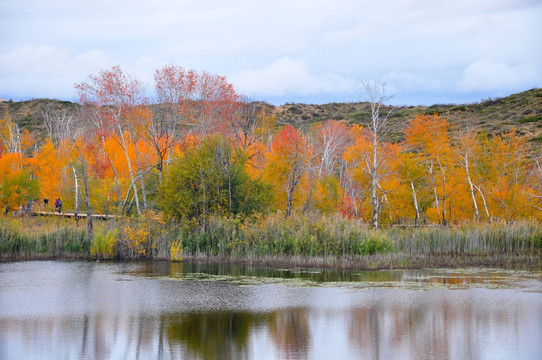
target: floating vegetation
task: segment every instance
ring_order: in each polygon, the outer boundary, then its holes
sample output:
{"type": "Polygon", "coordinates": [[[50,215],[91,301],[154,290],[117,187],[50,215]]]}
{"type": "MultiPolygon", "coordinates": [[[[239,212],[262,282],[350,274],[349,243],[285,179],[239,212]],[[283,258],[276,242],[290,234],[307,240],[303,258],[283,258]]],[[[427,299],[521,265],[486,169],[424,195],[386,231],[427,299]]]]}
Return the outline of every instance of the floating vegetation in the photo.
{"type": "Polygon", "coordinates": [[[341,280],[330,272],[324,277],[326,271],[322,270],[300,269],[283,269],[277,269],[273,276],[255,274],[251,275],[229,274],[215,274],[207,272],[187,272],[164,274],[143,274],[136,272],[126,273],[140,278],[159,279],[166,281],[187,281],[222,282],[238,286],[249,286],[276,285],[298,287],[328,287],[333,288],[356,289],[388,288],[410,290],[467,289],[477,288],[492,289],[528,289],[532,291],[542,292],[542,272],[537,272],[512,270],[471,268],[453,269],[396,270],[364,271],[350,271],[346,280],[341,280]],[[321,275],[315,279],[313,275],[321,275]]]}

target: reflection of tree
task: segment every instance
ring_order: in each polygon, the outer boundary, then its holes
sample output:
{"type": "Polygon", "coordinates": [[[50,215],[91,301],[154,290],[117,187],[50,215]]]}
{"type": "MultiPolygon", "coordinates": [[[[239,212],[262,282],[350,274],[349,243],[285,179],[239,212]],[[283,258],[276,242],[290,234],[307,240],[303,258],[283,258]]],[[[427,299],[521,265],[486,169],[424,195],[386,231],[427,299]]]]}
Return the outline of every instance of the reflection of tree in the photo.
{"type": "Polygon", "coordinates": [[[351,341],[357,345],[356,347],[361,347],[365,356],[376,359],[380,359],[382,355],[380,353],[380,348],[382,344],[381,335],[381,329],[383,321],[382,316],[382,309],[376,308],[360,308],[355,310],[354,309],[350,318],[351,320],[349,332],[351,341]]]}
{"type": "Polygon", "coordinates": [[[163,320],[169,344],[172,348],[175,344],[184,345],[189,353],[196,357],[200,357],[204,359],[225,359],[240,358],[246,350],[250,329],[263,319],[259,315],[246,312],[217,312],[213,313],[191,313],[179,315],[167,315],[163,320]]]}
{"type": "MultiPolygon", "coordinates": [[[[383,281],[402,281],[405,275],[404,271],[360,271],[329,269],[281,269],[260,265],[221,263],[210,263],[186,261],[182,262],[166,262],[157,261],[153,262],[142,262],[137,264],[137,267],[133,267],[127,272],[134,275],[145,276],[167,276],[178,277],[184,274],[204,274],[235,277],[246,276],[264,278],[299,279],[317,282],[342,281],[368,281],[372,282],[383,281]]],[[[449,278],[450,274],[445,276],[449,278]]]]}
{"type": "Polygon", "coordinates": [[[298,359],[307,357],[307,353],[311,337],[308,318],[309,316],[307,309],[288,309],[276,311],[272,314],[270,322],[270,333],[275,343],[283,358],[293,358],[298,359]]]}
{"type": "Polygon", "coordinates": [[[479,357],[478,349],[474,348],[471,337],[476,331],[479,324],[490,323],[491,319],[479,319],[488,313],[481,311],[476,315],[470,307],[458,308],[447,302],[404,308],[397,306],[375,306],[353,310],[350,317],[349,332],[349,337],[355,348],[358,348],[363,357],[379,359],[394,358],[450,358],[454,352],[465,355],[457,358],[475,358],[479,357]],[[463,344],[460,349],[454,348],[454,344],[463,344]]]}

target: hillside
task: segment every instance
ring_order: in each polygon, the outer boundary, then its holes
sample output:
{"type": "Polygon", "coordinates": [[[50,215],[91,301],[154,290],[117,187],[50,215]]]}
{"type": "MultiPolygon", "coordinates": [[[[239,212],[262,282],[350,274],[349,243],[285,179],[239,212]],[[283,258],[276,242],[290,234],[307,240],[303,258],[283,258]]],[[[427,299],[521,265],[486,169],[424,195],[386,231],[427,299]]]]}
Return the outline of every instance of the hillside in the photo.
{"type": "MultiPolygon", "coordinates": [[[[392,113],[389,123],[388,141],[401,141],[404,137],[403,132],[410,120],[417,114],[439,114],[456,127],[462,126],[467,122],[479,131],[484,131],[492,135],[503,133],[514,129],[520,133],[527,136],[537,150],[542,148],[542,89],[531,90],[501,98],[484,100],[478,103],[458,105],[454,104],[440,104],[429,106],[419,106],[385,107],[383,111],[388,112],[391,107],[392,113]]],[[[360,102],[358,103],[333,103],[317,105],[290,103],[278,106],[261,103],[267,111],[276,115],[280,124],[289,123],[301,128],[307,128],[313,123],[330,119],[342,121],[351,124],[363,124],[370,119],[370,108],[368,103],[360,102]]],[[[71,102],[46,99],[37,99],[28,101],[16,102],[8,101],[0,102],[0,116],[7,115],[21,127],[27,129],[38,136],[43,135],[44,128],[42,114],[46,106],[52,106],[58,108],[67,108],[75,110],[79,105],[71,102]]]]}
{"type": "MultiPolygon", "coordinates": [[[[472,126],[479,131],[485,131],[490,134],[499,134],[514,129],[524,135],[538,147],[542,147],[542,89],[533,89],[524,92],[501,98],[484,100],[478,103],[458,105],[452,104],[440,104],[428,106],[385,107],[382,112],[387,113],[391,107],[392,112],[389,122],[390,130],[388,136],[391,141],[401,141],[403,137],[403,132],[410,120],[417,114],[438,114],[449,121],[453,126],[461,126],[468,122],[472,126]]],[[[287,104],[277,107],[270,107],[281,123],[289,123],[301,127],[305,127],[315,122],[331,119],[339,120],[352,124],[364,124],[370,120],[370,107],[368,103],[331,103],[322,105],[292,104],[287,104]]]]}
{"type": "Polygon", "coordinates": [[[51,99],[37,99],[33,100],[17,102],[9,101],[0,102],[0,118],[8,117],[22,129],[28,129],[33,134],[39,137],[44,135],[45,129],[43,117],[43,113],[48,106],[58,109],[76,110],[79,106],[78,104],[67,101],[62,101],[51,99]]]}

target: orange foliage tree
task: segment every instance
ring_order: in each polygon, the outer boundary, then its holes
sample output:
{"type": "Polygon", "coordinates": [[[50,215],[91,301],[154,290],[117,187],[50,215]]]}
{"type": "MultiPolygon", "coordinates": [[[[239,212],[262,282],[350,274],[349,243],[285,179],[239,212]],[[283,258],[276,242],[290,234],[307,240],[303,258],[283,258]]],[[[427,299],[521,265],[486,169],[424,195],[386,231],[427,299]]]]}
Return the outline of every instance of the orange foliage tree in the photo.
{"type": "MultiPolygon", "coordinates": [[[[130,156],[128,149],[129,143],[129,138],[126,134],[133,134],[132,120],[134,116],[134,112],[137,107],[143,104],[145,100],[143,96],[144,91],[142,83],[138,80],[129,75],[124,73],[120,67],[116,66],[106,71],[102,71],[97,75],[89,75],[88,81],[76,84],[76,89],[79,95],[81,103],[90,108],[95,116],[94,123],[99,124],[98,128],[103,131],[112,131],[120,141],[126,159],[131,181],[130,187],[128,193],[133,189],[133,192],[137,210],[139,217],[141,215],[137,180],[144,175],[140,171],[136,174],[132,165],[133,161],[130,156]]],[[[89,117],[88,122],[92,121],[89,117]]]]}
{"type": "Polygon", "coordinates": [[[286,125],[276,136],[271,146],[271,149],[267,156],[267,163],[264,170],[267,181],[273,185],[279,203],[279,207],[285,206],[285,216],[288,217],[292,214],[294,203],[301,203],[302,194],[298,192],[300,182],[306,174],[309,159],[311,150],[301,133],[297,129],[290,125],[286,125]]]}
{"type": "Polygon", "coordinates": [[[449,219],[447,216],[448,201],[452,193],[452,189],[449,182],[451,169],[451,139],[449,133],[449,125],[447,121],[438,115],[428,115],[422,114],[415,117],[405,131],[406,143],[414,152],[420,154],[420,159],[425,169],[431,185],[434,201],[432,206],[428,209],[427,214],[432,220],[446,224],[449,219]]]}

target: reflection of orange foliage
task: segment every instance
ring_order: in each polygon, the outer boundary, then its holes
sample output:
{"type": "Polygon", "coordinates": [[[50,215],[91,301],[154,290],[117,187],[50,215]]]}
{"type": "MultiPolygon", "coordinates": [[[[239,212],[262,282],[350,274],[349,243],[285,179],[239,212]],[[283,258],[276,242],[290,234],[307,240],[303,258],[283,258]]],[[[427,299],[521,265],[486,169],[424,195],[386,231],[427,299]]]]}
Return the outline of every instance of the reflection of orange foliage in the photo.
{"type": "Polygon", "coordinates": [[[307,309],[290,309],[288,310],[279,310],[273,313],[270,322],[270,332],[277,347],[281,351],[284,358],[306,358],[311,338],[310,328],[308,319],[309,315],[307,309]]]}

